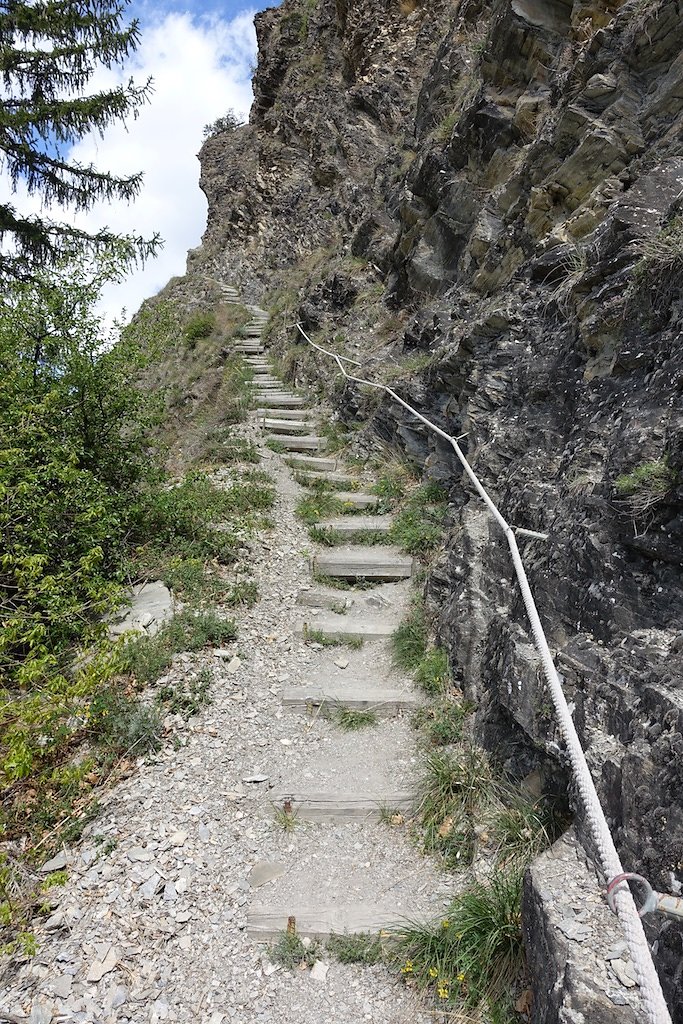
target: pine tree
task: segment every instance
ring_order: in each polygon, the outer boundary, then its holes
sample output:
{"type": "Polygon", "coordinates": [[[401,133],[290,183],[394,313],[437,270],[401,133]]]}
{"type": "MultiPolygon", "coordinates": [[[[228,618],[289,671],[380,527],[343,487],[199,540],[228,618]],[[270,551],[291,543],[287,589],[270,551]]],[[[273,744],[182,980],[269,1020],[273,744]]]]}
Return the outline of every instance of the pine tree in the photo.
{"type": "MultiPolygon", "coordinates": [[[[142,174],[121,178],[68,160],[69,148],[92,130],[102,135],[109,124],[137,116],[140,106],[150,98],[152,82],[137,87],[131,79],[125,86],[85,94],[89,83],[97,68],[120,66],[139,44],[139,21],[124,22],[124,16],[129,0],[0,0],[0,74],[3,86],[0,101],[0,165],[10,178],[13,193],[22,182],[30,194],[38,194],[47,208],[56,205],[76,211],[87,211],[99,200],[133,199],[140,190],[142,174]]],[[[0,278],[30,278],[37,268],[52,266],[75,249],[99,253],[122,240],[107,228],[94,234],[42,216],[23,216],[9,203],[0,203],[0,278]]],[[[125,240],[128,259],[144,258],[157,250],[159,238],[148,240],[136,236],[125,240]]]]}

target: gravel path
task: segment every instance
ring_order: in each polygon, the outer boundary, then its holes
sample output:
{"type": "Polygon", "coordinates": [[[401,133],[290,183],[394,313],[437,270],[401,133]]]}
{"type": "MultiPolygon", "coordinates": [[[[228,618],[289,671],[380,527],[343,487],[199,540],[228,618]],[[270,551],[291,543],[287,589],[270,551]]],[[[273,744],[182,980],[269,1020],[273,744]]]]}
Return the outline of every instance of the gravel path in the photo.
{"type": "MultiPolygon", "coordinates": [[[[355,791],[411,782],[415,769],[415,736],[408,719],[383,720],[369,732],[342,733],[328,720],[281,709],[282,686],[327,679],[368,679],[393,685],[409,684],[391,669],[386,640],[356,650],[307,646],[295,632],[300,591],[312,588],[307,556],[313,545],[293,512],[299,491],[281,457],[262,447],[263,467],[273,474],[279,490],[273,529],[255,543],[250,559],[262,600],[239,617],[238,669],[212,651],[176,658],[172,675],[210,664],[214,671],[213,700],[154,757],[140,761],[138,773],[102,797],[104,811],[76,850],[66,852],[70,878],[50,919],[36,928],[40,951],[0,990],[0,1007],[38,1024],[61,1022],[154,1024],[158,1021],[254,1024],[359,1024],[424,1024],[433,1018],[383,966],[344,966],[321,954],[329,970],[288,972],[270,962],[267,947],[253,942],[245,929],[251,904],[332,904],[345,903],[373,904],[394,910],[397,917],[439,911],[448,896],[448,878],[418,854],[401,831],[379,824],[299,824],[289,834],[275,824],[268,791],[288,786],[355,791]],[[282,876],[258,886],[251,869],[265,861],[279,864],[282,876]]],[[[407,584],[386,584],[380,589],[399,613],[407,599],[407,584]]],[[[260,434],[253,423],[246,432],[260,434]]]]}

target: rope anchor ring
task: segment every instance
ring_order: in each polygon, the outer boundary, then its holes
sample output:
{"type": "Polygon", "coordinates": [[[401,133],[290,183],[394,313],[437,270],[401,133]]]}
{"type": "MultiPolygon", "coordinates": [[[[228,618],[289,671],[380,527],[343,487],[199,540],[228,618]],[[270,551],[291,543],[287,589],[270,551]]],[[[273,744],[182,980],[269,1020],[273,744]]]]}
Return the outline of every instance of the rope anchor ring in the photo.
{"type": "Polygon", "coordinates": [[[656,910],[657,906],[657,895],[646,878],[636,873],[630,872],[623,872],[613,877],[607,886],[606,895],[607,902],[613,913],[617,913],[614,901],[615,891],[621,883],[631,881],[635,883],[640,890],[643,897],[643,902],[638,912],[641,918],[647,914],[656,910]]]}
{"type": "Polygon", "coordinates": [[[643,903],[638,913],[641,918],[648,913],[656,913],[671,918],[679,920],[683,919],[683,898],[671,895],[653,890],[649,882],[639,874],[626,872],[617,875],[608,883],[606,898],[611,910],[616,913],[614,901],[615,891],[622,882],[633,881],[641,891],[643,898],[643,903]]]}

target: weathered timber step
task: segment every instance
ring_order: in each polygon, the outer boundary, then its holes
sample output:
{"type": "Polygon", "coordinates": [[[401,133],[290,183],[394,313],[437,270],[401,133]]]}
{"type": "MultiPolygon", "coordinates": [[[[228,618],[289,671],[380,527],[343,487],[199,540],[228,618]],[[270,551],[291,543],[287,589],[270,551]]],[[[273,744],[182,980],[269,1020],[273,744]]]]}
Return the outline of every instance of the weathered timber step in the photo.
{"type": "Polygon", "coordinates": [[[290,433],[302,433],[311,428],[310,424],[304,421],[300,421],[284,419],[282,420],[270,418],[264,418],[261,423],[265,429],[273,433],[287,434],[290,433]]]}
{"type": "Polygon", "coordinates": [[[296,632],[306,638],[316,633],[322,634],[325,638],[342,642],[346,640],[360,640],[370,642],[383,640],[392,635],[401,621],[396,614],[366,611],[358,616],[349,613],[341,614],[330,611],[312,615],[295,625],[296,632]]]}
{"type": "MultiPolygon", "coordinates": [[[[298,421],[311,419],[311,414],[308,410],[302,409],[295,409],[291,410],[285,409],[278,409],[274,415],[272,410],[268,410],[264,408],[256,409],[256,415],[260,418],[266,418],[273,415],[280,420],[291,420],[298,421]]],[[[292,461],[288,459],[287,462],[292,461]]]]}
{"type": "Polygon", "coordinates": [[[252,344],[247,342],[244,342],[233,346],[236,353],[248,355],[253,354],[257,355],[261,354],[265,351],[262,345],[256,343],[252,344]]]}
{"type": "Polygon", "coordinates": [[[298,408],[304,406],[305,401],[302,397],[283,393],[271,393],[263,392],[256,395],[257,400],[263,405],[274,408],[284,407],[285,408],[298,408]]]}
{"type": "Polygon", "coordinates": [[[325,442],[325,438],[313,435],[291,435],[280,434],[267,438],[270,440],[276,441],[283,445],[285,449],[292,451],[315,451],[324,450],[325,442]]]}
{"type": "Polygon", "coordinates": [[[341,534],[343,538],[365,534],[388,534],[394,521],[394,517],[389,515],[373,516],[366,516],[356,515],[354,516],[343,516],[321,521],[316,524],[317,528],[331,531],[336,534],[341,534]]]}
{"type": "Polygon", "coordinates": [[[275,384],[282,388],[282,381],[270,373],[257,371],[253,375],[253,382],[258,385],[267,384],[275,384]]]}
{"type": "Polygon", "coordinates": [[[336,459],[328,458],[313,457],[304,455],[298,455],[296,456],[288,457],[286,461],[292,468],[311,471],[322,471],[320,472],[334,471],[338,464],[336,459]]]}
{"type": "Polygon", "coordinates": [[[354,605],[355,595],[348,592],[344,595],[338,591],[333,591],[328,593],[317,589],[301,590],[297,595],[297,604],[314,608],[325,608],[338,611],[342,606],[346,611],[354,605]]]}
{"type": "Polygon", "coordinates": [[[420,704],[420,700],[415,693],[397,688],[384,687],[362,682],[347,681],[286,687],[282,694],[282,705],[288,708],[300,711],[321,707],[332,713],[337,706],[358,710],[373,710],[378,716],[390,717],[402,712],[416,709],[420,704]]]}
{"type": "Polygon", "coordinates": [[[411,813],[418,803],[418,797],[414,791],[389,789],[359,794],[331,791],[312,792],[283,789],[279,792],[273,791],[268,795],[269,802],[276,808],[283,808],[286,801],[291,801],[293,814],[301,820],[316,822],[339,823],[364,821],[369,822],[378,822],[387,810],[411,813]]]}
{"type": "Polygon", "coordinates": [[[386,581],[405,579],[413,575],[414,561],[411,556],[403,554],[398,548],[383,546],[375,548],[362,546],[354,547],[349,546],[330,550],[317,554],[311,558],[311,568],[314,573],[331,577],[351,580],[361,578],[386,581]]]}
{"type": "Polygon", "coordinates": [[[380,499],[374,495],[359,491],[335,491],[335,498],[350,508],[357,509],[361,509],[374,508],[378,503],[380,499]]]}
{"type": "MultiPolygon", "coordinates": [[[[345,906],[337,904],[326,906],[318,904],[310,905],[300,904],[296,898],[291,898],[290,903],[283,905],[254,905],[249,909],[247,917],[247,934],[257,942],[275,941],[286,928],[291,917],[295,920],[296,933],[302,938],[325,940],[334,935],[388,932],[399,929],[405,922],[395,908],[390,906],[374,906],[369,903],[345,906]]],[[[412,921],[414,915],[406,915],[412,921]]]]}
{"type": "Polygon", "coordinates": [[[269,382],[254,381],[253,383],[255,387],[264,392],[273,393],[281,393],[282,386],[281,382],[275,381],[271,383],[269,382]]]}

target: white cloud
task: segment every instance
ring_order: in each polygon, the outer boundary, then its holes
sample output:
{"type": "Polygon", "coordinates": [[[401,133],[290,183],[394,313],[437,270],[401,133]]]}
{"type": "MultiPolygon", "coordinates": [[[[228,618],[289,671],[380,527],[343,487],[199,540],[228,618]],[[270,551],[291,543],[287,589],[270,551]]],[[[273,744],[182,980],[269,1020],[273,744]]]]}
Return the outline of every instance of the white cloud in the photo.
{"type": "MultiPolygon", "coordinates": [[[[149,237],[158,231],[166,242],[158,257],[107,293],[103,308],[108,316],[118,315],[123,306],[132,314],[143,299],[157,292],[170,277],[184,272],[186,251],[199,243],[206,221],[206,202],[198,186],[199,164],[196,155],[202,143],[204,126],[231,109],[246,119],[252,98],[250,66],[257,52],[252,10],[226,21],[216,16],[194,17],[188,13],[153,13],[146,20],[139,48],[120,73],[102,70],[93,78],[88,91],[126,82],[132,76],[141,85],[150,74],[155,81],[152,99],[126,127],[117,124],[106,130],[105,137],[85,136],[68,155],[69,160],[89,164],[122,176],[144,171],[144,183],[139,197],[131,205],[120,201],[101,205],[76,218],[57,208],[42,212],[55,219],[72,221],[92,231],[106,226],[121,234],[134,233],[149,237]]],[[[40,204],[36,197],[26,197],[21,189],[14,200],[21,213],[37,212],[40,204]]]]}

